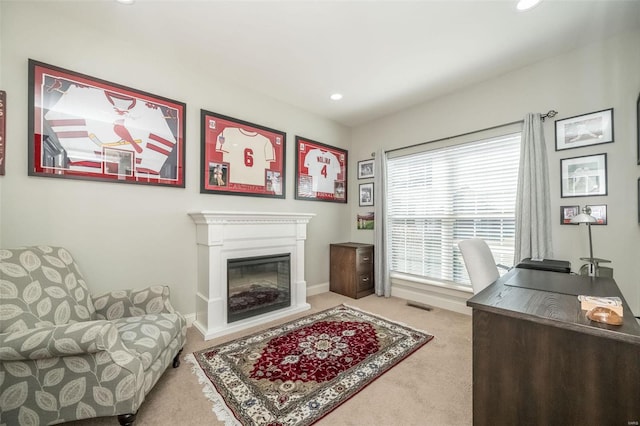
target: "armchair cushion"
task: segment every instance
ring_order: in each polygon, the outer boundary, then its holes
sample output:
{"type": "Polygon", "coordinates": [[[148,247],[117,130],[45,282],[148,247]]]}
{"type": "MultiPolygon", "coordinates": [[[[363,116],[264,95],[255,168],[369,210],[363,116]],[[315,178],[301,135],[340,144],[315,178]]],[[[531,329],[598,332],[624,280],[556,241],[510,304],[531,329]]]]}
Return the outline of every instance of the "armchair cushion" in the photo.
{"type": "Polygon", "coordinates": [[[141,361],[144,369],[147,370],[151,365],[160,355],[163,349],[182,332],[182,328],[186,326],[184,319],[181,315],[174,313],[163,313],[161,314],[152,314],[134,317],[116,319],[111,321],[117,328],[121,339],[130,352],[138,357],[141,361]]]}

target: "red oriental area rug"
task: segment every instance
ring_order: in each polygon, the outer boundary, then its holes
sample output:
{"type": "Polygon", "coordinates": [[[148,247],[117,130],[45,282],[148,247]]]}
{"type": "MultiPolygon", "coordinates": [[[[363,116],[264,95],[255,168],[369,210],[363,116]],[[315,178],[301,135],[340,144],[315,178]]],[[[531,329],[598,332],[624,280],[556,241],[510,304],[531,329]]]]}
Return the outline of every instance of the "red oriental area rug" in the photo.
{"type": "Polygon", "coordinates": [[[299,426],[312,424],[334,409],[432,339],[432,335],[345,305],[341,305],[239,339],[190,354],[185,358],[193,364],[193,370],[205,386],[203,391],[214,403],[214,409],[219,419],[229,425],[299,426]]]}

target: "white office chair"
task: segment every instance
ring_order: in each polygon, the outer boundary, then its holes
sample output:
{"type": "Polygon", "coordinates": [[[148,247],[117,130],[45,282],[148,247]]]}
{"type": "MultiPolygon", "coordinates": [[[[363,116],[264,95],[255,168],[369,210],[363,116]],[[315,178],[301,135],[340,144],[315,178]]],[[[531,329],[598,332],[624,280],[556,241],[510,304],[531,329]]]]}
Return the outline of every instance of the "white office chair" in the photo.
{"type": "Polygon", "coordinates": [[[498,266],[508,269],[507,267],[501,265],[497,265],[490,249],[485,241],[481,239],[474,238],[460,241],[458,245],[463,257],[466,269],[470,278],[474,293],[475,295],[500,277],[498,266]]]}

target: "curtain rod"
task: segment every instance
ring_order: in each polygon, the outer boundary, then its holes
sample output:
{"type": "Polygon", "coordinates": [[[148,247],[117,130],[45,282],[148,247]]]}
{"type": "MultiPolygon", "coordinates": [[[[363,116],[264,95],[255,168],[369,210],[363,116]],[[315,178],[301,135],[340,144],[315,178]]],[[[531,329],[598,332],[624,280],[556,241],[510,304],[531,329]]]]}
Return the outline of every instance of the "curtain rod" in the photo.
{"type": "MultiPolygon", "coordinates": [[[[434,140],[419,143],[399,148],[384,151],[385,153],[389,153],[401,150],[415,147],[431,143],[439,142],[460,137],[467,136],[472,134],[491,130],[507,126],[524,122],[524,120],[519,120],[499,125],[496,125],[482,129],[468,132],[452,136],[441,138],[434,140]]],[[[541,118],[543,122],[547,118],[551,118],[558,114],[558,112],[554,110],[550,110],[545,114],[541,114],[541,118]]],[[[372,157],[375,157],[375,152],[371,152],[372,157]]]]}

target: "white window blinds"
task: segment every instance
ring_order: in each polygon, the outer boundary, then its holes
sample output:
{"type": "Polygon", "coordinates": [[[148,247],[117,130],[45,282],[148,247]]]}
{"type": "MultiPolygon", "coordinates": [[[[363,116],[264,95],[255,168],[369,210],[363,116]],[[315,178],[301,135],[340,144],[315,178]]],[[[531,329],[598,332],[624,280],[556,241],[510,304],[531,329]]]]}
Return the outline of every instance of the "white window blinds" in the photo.
{"type": "Polygon", "coordinates": [[[515,204],[520,148],[520,133],[508,135],[400,156],[388,159],[388,212],[390,235],[391,271],[426,277],[439,281],[471,285],[457,244],[460,240],[475,237],[484,239],[490,247],[497,263],[511,265],[513,260],[515,204]]]}

